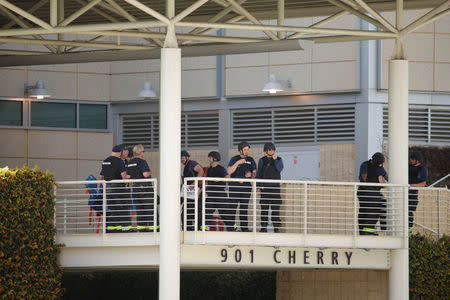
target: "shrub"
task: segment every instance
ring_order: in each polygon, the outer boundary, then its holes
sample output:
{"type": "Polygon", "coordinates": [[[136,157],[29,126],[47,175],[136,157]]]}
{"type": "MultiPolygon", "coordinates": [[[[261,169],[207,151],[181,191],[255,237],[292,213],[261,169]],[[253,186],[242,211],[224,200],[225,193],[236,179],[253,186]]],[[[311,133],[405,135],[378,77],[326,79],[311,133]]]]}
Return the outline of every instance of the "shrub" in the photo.
{"type": "Polygon", "coordinates": [[[54,182],[53,175],[35,168],[31,169],[26,167],[16,170],[10,170],[6,167],[0,170],[0,299],[58,299],[61,294],[61,279],[62,273],[57,264],[56,256],[58,251],[58,246],[54,242],[55,229],[53,224],[54,212],[54,198],[53,194],[54,182]]]}
{"type": "Polygon", "coordinates": [[[450,292],[450,262],[449,257],[450,243],[450,238],[445,236],[437,240],[418,234],[414,234],[409,238],[410,247],[409,251],[410,287],[410,299],[447,299],[450,292]]]}

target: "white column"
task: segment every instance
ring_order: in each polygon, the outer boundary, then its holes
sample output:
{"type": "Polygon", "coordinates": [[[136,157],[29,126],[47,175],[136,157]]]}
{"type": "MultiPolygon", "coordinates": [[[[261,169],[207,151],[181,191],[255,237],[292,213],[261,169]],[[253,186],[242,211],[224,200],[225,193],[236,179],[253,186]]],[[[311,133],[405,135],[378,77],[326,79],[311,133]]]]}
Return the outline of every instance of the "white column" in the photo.
{"type": "Polygon", "coordinates": [[[181,127],[181,50],[178,48],[163,48],[161,51],[161,70],[160,85],[161,89],[160,100],[160,113],[159,117],[160,127],[160,195],[161,199],[160,214],[160,258],[159,281],[159,299],[164,299],[178,300],[180,297],[180,188],[180,165],[181,139],[180,135],[181,127]]]}
{"type": "MultiPolygon", "coordinates": [[[[391,60],[389,64],[389,88],[388,92],[389,130],[389,182],[396,184],[408,184],[408,61],[399,59],[397,60],[391,60]]],[[[402,215],[395,214],[395,218],[400,217],[401,222],[394,222],[394,226],[402,225],[404,234],[404,242],[403,249],[395,250],[391,251],[391,268],[389,274],[389,299],[394,300],[400,300],[409,299],[409,273],[408,250],[407,219],[407,211],[404,211],[407,206],[405,204],[406,197],[395,198],[393,205],[397,208],[403,208],[402,215]]]]}

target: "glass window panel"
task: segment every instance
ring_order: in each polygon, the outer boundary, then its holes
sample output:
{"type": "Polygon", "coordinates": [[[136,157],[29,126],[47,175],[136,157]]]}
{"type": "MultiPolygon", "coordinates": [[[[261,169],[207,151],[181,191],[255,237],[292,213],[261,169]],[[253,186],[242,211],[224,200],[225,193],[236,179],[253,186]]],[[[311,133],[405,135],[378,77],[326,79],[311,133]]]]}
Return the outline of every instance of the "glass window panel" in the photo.
{"type": "Polygon", "coordinates": [[[79,109],[80,118],[79,123],[80,128],[93,129],[107,129],[107,105],[80,104],[79,109]]]}
{"type": "Polygon", "coordinates": [[[66,103],[57,103],[35,102],[31,102],[31,126],[44,127],[76,128],[76,104],[66,103]]]}
{"type": "Polygon", "coordinates": [[[0,100],[0,125],[13,126],[22,126],[22,109],[23,105],[21,101],[12,101],[0,100]]]}

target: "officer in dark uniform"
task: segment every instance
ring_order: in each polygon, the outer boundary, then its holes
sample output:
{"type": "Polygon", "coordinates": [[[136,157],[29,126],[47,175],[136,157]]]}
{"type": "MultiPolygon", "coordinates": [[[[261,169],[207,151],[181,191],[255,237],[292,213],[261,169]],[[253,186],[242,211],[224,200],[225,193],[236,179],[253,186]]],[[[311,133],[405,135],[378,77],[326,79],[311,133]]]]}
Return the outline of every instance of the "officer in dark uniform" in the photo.
{"type": "MultiPolygon", "coordinates": [[[[134,203],[136,207],[137,217],[137,230],[140,232],[149,232],[156,228],[153,223],[154,219],[154,190],[151,182],[134,182],[132,186],[134,203]]],[[[134,156],[127,165],[127,174],[133,179],[138,179],[151,178],[151,174],[152,172],[147,163],[143,158],[144,152],[144,148],[141,144],[134,146],[132,152],[134,156]]]]}
{"type": "MultiPolygon", "coordinates": [[[[278,232],[281,225],[280,212],[280,207],[282,203],[280,191],[280,183],[274,182],[269,183],[265,182],[258,185],[261,189],[261,197],[260,201],[261,207],[261,232],[267,232],[268,215],[269,207],[272,211],[271,216],[274,228],[274,232],[278,232]]],[[[265,144],[263,149],[265,153],[264,157],[260,158],[258,165],[257,178],[264,179],[270,179],[281,180],[281,172],[284,167],[282,158],[277,156],[275,153],[276,148],[273,143],[270,142],[265,144]]]]}
{"type": "MultiPolygon", "coordinates": [[[[381,229],[385,229],[386,223],[386,201],[380,191],[381,187],[375,186],[359,186],[357,194],[359,201],[359,213],[358,218],[360,235],[377,235],[375,228],[376,224],[380,218],[381,229]]],[[[383,153],[378,152],[373,155],[371,159],[362,163],[360,167],[360,174],[359,176],[360,182],[381,183],[388,179],[387,174],[383,166],[385,159],[383,153]]]]}
{"type": "MultiPolygon", "coordinates": [[[[422,165],[423,161],[423,157],[421,152],[415,151],[411,153],[409,160],[409,187],[425,187],[428,179],[428,169],[422,165]]],[[[418,203],[418,190],[414,189],[410,189],[409,192],[408,210],[409,218],[409,230],[413,227],[414,216],[414,212],[416,211],[418,203]]]]}
{"type": "MultiPolygon", "coordinates": [[[[224,222],[228,231],[232,231],[234,223],[236,211],[238,203],[240,207],[239,211],[241,232],[248,232],[248,205],[251,194],[251,184],[248,182],[230,182],[230,186],[229,190],[230,194],[229,213],[227,213],[224,222]]],[[[245,178],[250,179],[256,177],[256,164],[253,158],[249,156],[250,145],[246,141],[238,143],[238,150],[240,154],[232,157],[228,165],[227,171],[231,178],[245,178]]]]}
{"type": "MultiPolygon", "coordinates": [[[[108,209],[106,217],[107,232],[125,232],[131,230],[131,220],[128,208],[129,200],[126,195],[125,184],[121,183],[106,183],[106,194],[108,209]]],[[[123,148],[117,145],[113,147],[111,155],[102,162],[102,168],[100,173],[99,180],[111,181],[112,180],[128,179],[129,177],[126,173],[125,165],[122,159],[120,158],[123,148]]]]}
{"type": "MultiPolygon", "coordinates": [[[[181,162],[184,166],[182,180],[184,183],[184,178],[191,177],[204,177],[204,171],[201,165],[197,162],[190,159],[190,155],[187,151],[183,150],[181,153],[181,162]]],[[[195,199],[189,199],[188,197],[186,206],[187,205],[186,209],[187,213],[187,231],[194,231],[195,209],[195,199]]],[[[197,202],[198,204],[197,208],[198,222],[198,229],[200,229],[202,222],[202,194],[200,193],[197,198],[197,202]]],[[[181,198],[181,205],[184,201],[184,196],[182,191],[181,198]]],[[[192,181],[188,181],[186,185],[192,185],[195,183],[192,181]]],[[[184,208],[182,211],[182,220],[184,213],[184,208]]],[[[182,222],[183,225],[183,219],[182,222]]]]}
{"type": "MultiPolygon", "coordinates": [[[[210,227],[212,222],[213,212],[217,209],[222,219],[224,219],[224,217],[227,212],[227,195],[225,190],[226,186],[226,182],[222,181],[208,181],[206,187],[207,199],[206,197],[205,218],[206,218],[205,223],[210,227]]],[[[217,163],[221,160],[220,153],[216,151],[213,151],[208,154],[208,159],[210,163],[210,166],[207,171],[207,177],[222,178],[230,178],[225,168],[217,163]]]]}

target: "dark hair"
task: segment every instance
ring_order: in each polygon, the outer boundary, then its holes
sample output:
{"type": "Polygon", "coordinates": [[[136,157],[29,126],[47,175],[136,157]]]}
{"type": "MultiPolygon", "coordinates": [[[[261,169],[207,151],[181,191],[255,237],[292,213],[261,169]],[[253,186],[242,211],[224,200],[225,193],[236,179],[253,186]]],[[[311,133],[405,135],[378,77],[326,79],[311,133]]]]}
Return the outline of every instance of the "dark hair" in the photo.
{"type": "Polygon", "coordinates": [[[183,150],[182,152],[181,150],[181,157],[188,157],[189,159],[190,155],[187,151],[183,150]]]}
{"type": "Polygon", "coordinates": [[[216,151],[211,151],[208,155],[208,157],[212,157],[214,159],[212,160],[219,161],[221,160],[220,153],[216,151]]]}
{"type": "Polygon", "coordinates": [[[269,150],[276,150],[276,149],[275,145],[271,142],[266,143],[264,145],[264,149],[263,147],[264,152],[267,152],[269,150]]]}
{"type": "Polygon", "coordinates": [[[423,161],[423,156],[421,152],[417,151],[413,151],[410,155],[410,159],[419,161],[421,164],[423,161]]]}
{"type": "Polygon", "coordinates": [[[238,149],[240,152],[243,148],[248,147],[250,148],[250,144],[248,142],[244,141],[243,141],[238,144],[238,149]]]}
{"type": "Polygon", "coordinates": [[[385,160],[385,158],[383,154],[379,152],[377,152],[372,156],[372,160],[375,164],[379,165],[377,164],[383,164],[385,160]]]}
{"type": "Polygon", "coordinates": [[[129,147],[131,148],[126,149],[128,150],[128,155],[127,156],[128,158],[132,158],[133,156],[133,148],[129,147]]]}

